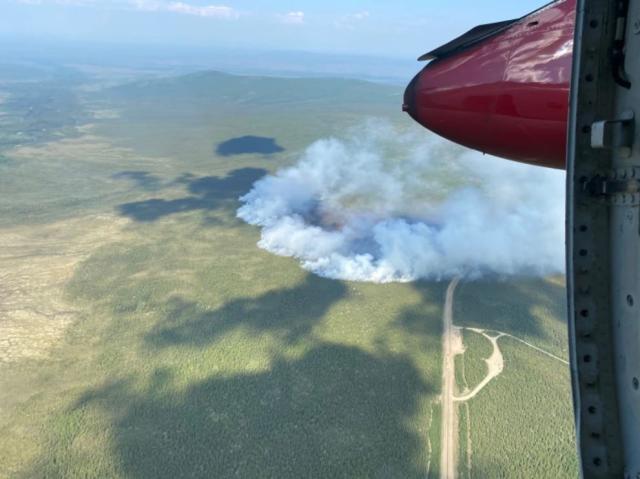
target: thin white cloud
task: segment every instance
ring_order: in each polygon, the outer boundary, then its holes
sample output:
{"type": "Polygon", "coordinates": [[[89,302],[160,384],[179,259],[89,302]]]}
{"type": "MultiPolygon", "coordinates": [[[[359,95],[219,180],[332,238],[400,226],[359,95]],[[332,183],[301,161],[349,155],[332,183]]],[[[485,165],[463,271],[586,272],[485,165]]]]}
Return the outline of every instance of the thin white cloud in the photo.
{"type": "Polygon", "coordinates": [[[168,12],[178,14],[212,18],[229,19],[235,19],[240,16],[239,12],[230,6],[222,5],[206,5],[200,6],[178,1],[148,0],[112,0],[107,2],[94,0],[13,0],[18,3],[26,5],[39,6],[53,5],[62,6],[97,6],[111,8],[117,8],[132,9],[147,12],[168,12]]]}
{"type": "Polygon", "coordinates": [[[292,11],[282,15],[278,16],[281,22],[286,24],[295,25],[299,25],[304,24],[305,19],[305,15],[303,11],[292,11]]]}
{"type": "Polygon", "coordinates": [[[16,0],[17,3],[25,5],[39,6],[46,5],[73,6],[85,6],[95,4],[95,0],[16,0]]]}
{"type": "Polygon", "coordinates": [[[370,13],[367,11],[362,11],[350,14],[339,17],[334,23],[337,28],[348,29],[354,29],[357,24],[364,21],[370,17],[370,13]]]}
{"type": "Polygon", "coordinates": [[[370,15],[368,11],[363,11],[361,12],[360,12],[350,15],[350,19],[351,18],[354,20],[360,21],[365,19],[369,17],[370,15]]]}
{"type": "Polygon", "coordinates": [[[134,9],[142,11],[149,11],[154,12],[160,10],[160,3],[154,0],[131,0],[131,4],[134,9]]]}
{"type": "Polygon", "coordinates": [[[239,16],[239,12],[229,6],[223,5],[211,5],[199,6],[193,5],[183,2],[164,2],[153,0],[133,0],[132,4],[136,10],[151,12],[165,12],[211,18],[230,19],[237,19],[239,16]]]}
{"type": "Polygon", "coordinates": [[[238,12],[231,7],[222,5],[193,6],[182,2],[172,2],[167,6],[166,10],[170,12],[205,17],[232,19],[238,18],[238,12]]]}

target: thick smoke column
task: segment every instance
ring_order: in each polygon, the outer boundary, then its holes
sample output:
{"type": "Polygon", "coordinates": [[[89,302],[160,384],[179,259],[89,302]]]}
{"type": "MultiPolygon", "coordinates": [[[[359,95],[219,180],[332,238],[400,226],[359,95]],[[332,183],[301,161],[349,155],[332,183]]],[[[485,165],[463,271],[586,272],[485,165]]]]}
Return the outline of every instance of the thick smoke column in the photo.
{"type": "Polygon", "coordinates": [[[419,131],[399,131],[385,123],[371,121],[352,132],[349,140],[323,139],[311,145],[297,164],[257,181],[250,192],[240,199],[244,203],[237,215],[248,223],[262,227],[260,247],[276,254],[298,258],[305,269],[329,278],[375,282],[408,281],[420,278],[440,279],[456,275],[477,276],[487,272],[502,274],[545,274],[563,271],[564,259],[564,172],[531,167],[471,152],[419,131]]]}

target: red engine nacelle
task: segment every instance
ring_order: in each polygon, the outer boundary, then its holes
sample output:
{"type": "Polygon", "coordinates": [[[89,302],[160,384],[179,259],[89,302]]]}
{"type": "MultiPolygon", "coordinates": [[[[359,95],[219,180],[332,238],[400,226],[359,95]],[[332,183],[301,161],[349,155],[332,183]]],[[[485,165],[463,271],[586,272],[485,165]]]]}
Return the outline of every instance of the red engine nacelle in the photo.
{"type": "Polygon", "coordinates": [[[565,168],[566,140],[571,73],[576,0],[558,0],[520,19],[477,27],[449,43],[421,57],[420,60],[432,60],[411,82],[406,89],[403,108],[419,123],[438,134],[455,142],[486,153],[526,163],[557,168],[565,168]]]}

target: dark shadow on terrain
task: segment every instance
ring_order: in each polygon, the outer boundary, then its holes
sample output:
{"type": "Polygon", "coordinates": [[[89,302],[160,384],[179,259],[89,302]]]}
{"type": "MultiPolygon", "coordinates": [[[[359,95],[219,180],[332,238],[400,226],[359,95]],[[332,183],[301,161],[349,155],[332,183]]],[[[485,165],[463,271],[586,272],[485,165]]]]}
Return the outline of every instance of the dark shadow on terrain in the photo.
{"type": "Polygon", "coordinates": [[[186,477],[209,478],[335,478],[340,477],[423,478],[426,470],[424,444],[408,425],[419,407],[418,398],[431,390],[410,360],[401,357],[373,355],[353,347],[323,343],[296,360],[277,360],[269,371],[230,376],[211,377],[184,390],[170,388],[172,376],[165,369],[157,374],[156,381],[143,391],[124,381],[86,394],[74,407],[73,412],[94,408],[106,410],[113,419],[112,445],[125,476],[135,478],[172,478],[186,477]]]}
{"type": "Polygon", "coordinates": [[[243,298],[232,300],[217,310],[204,310],[195,303],[178,298],[172,299],[166,307],[168,320],[148,334],[147,339],[151,344],[159,347],[175,345],[185,345],[204,346],[226,332],[239,327],[259,332],[271,332],[282,335],[287,341],[293,341],[309,334],[315,324],[320,321],[328,309],[347,294],[346,288],[343,283],[308,274],[304,282],[295,287],[268,292],[256,298],[243,298]]]}
{"type": "Polygon", "coordinates": [[[245,154],[256,154],[269,155],[286,150],[278,144],[274,138],[254,136],[243,136],[230,139],[220,143],[216,146],[216,154],[223,157],[245,154]]]}
{"type": "Polygon", "coordinates": [[[419,280],[412,283],[413,288],[420,293],[422,300],[420,304],[416,306],[408,308],[399,316],[399,322],[403,329],[415,337],[425,336],[430,338],[434,336],[440,341],[442,326],[442,312],[445,299],[446,290],[448,285],[448,281],[440,281],[436,282],[419,280]],[[437,312],[426,313],[425,308],[437,305],[437,312]],[[433,323],[436,323],[437,332],[433,331],[433,323]]]}
{"type": "Polygon", "coordinates": [[[562,324],[566,324],[566,288],[538,278],[519,278],[503,280],[484,279],[475,281],[463,281],[459,284],[454,297],[454,324],[461,326],[469,326],[502,331],[521,337],[526,335],[534,337],[545,337],[549,332],[541,329],[541,323],[533,314],[532,307],[544,309],[546,315],[555,318],[562,324]]]}
{"type": "Polygon", "coordinates": [[[154,191],[159,189],[163,186],[160,178],[146,171],[123,171],[112,175],[112,178],[117,179],[130,180],[137,187],[145,190],[154,191]]]}
{"type": "MultiPolygon", "coordinates": [[[[238,197],[247,192],[253,183],[268,172],[264,169],[248,167],[234,170],[224,177],[211,176],[199,177],[189,174],[182,175],[172,183],[185,185],[190,195],[181,198],[173,199],[154,198],[146,200],[121,204],[118,208],[120,214],[140,222],[151,222],[172,214],[197,210],[211,211],[223,208],[236,208],[238,197]]],[[[133,172],[141,182],[149,176],[144,172],[133,172]]]]}

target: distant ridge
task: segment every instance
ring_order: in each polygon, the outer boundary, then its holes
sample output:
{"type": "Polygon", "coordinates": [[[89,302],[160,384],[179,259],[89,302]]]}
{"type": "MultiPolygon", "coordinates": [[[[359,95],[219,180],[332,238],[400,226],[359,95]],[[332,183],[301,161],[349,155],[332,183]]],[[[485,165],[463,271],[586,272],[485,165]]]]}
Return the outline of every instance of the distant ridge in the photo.
{"type": "Polygon", "coordinates": [[[106,93],[119,97],[134,97],[138,99],[165,97],[185,100],[186,98],[227,103],[242,103],[249,102],[259,104],[321,102],[328,100],[350,103],[366,101],[368,103],[375,102],[388,103],[391,97],[398,97],[392,101],[399,101],[401,91],[400,87],[356,79],[321,77],[306,77],[300,78],[286,77],[237,75],[214,70],[210,70],[178,76],[141,80],[111,88],[106,93]]]}

